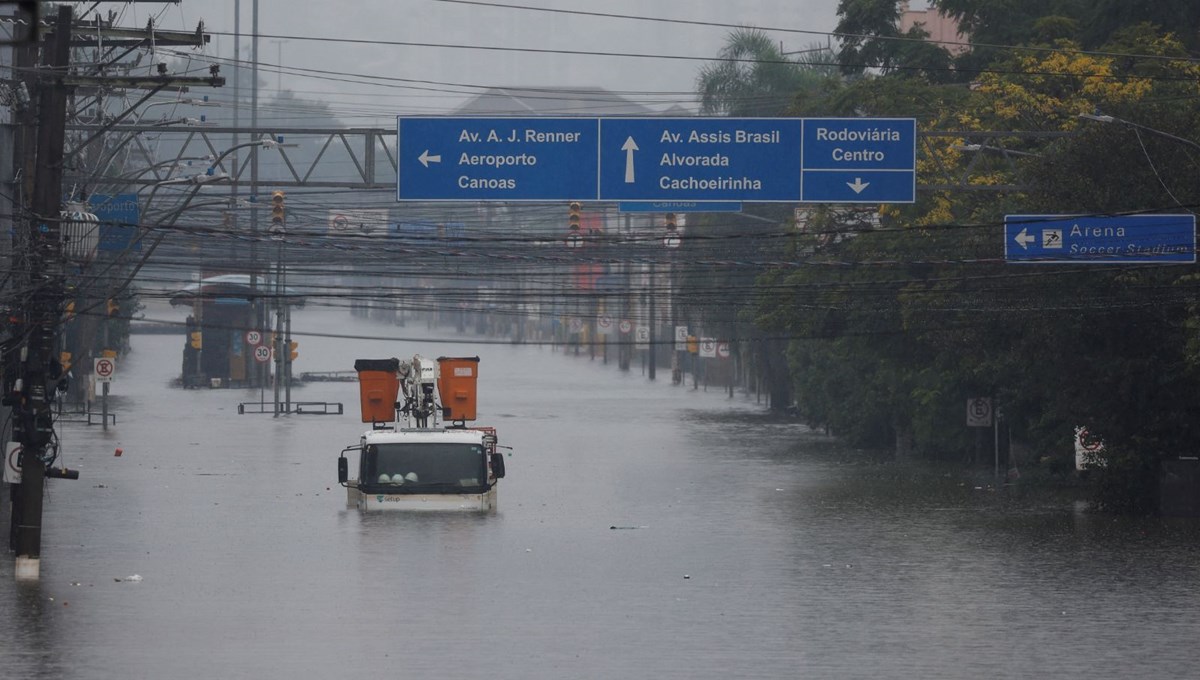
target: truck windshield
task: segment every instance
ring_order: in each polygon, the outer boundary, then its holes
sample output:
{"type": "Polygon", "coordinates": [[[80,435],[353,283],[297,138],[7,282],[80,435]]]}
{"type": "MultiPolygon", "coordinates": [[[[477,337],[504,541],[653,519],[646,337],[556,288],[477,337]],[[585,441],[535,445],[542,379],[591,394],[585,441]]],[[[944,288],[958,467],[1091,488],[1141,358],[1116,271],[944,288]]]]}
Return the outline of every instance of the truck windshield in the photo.
{"type": "Polygon", "coordinates": [[[486,467],[483,446],[476,444],[454,443],[388,443],[369,445],[365,459],[364,481],[377,485],[388,485],[398,491],[418,491],[454,489],[465,489],[484,486],[486,467]]]}

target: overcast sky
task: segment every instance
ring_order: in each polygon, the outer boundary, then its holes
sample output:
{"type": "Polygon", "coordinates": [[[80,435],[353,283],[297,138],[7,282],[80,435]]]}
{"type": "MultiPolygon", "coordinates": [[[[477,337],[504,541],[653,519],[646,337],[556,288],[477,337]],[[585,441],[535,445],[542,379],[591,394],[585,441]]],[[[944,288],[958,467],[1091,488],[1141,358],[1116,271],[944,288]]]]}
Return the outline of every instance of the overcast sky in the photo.
{"type": "MultiPolygon", "coordinates": [[[[676,102],[693,109],[695,76],[703,62],[661,58],[633,58],[309,41],[299,37],[431,43],[512,48],[711,57],[719,50],[731,29],[440,2],[434,0],[259,0],[259,28],[261,35],[293,37],[282,43],[275,37],[261,38],[259,58],[268,88],[281,84],[302,96],[320,96],[331,102],[339,113],[366,123],[369,117],[446,112],[464,100],[464,95],[413,89],[408,83],[353,84],[356,75],[431,81],[422,87],[463,91],[462,85],[493,86],[593,87],[631,93],[629,97],[662,109],[676,102]],[[330,71],[339,74],[316,78],[270,72],[282,53],[284,66],[330,71]]],[[[835,27],[837,0],[505,0],[494,0],[494,4],[508,4],[807,31],[828,32],[835,27]]],[[[234,0],[183,0],[179,5],[103,4],[124,12],[120,25],[144,26],[149,15],[157,15],[162,28],[193,28],[200,19],[214,36],[208,52],[233,57],[234,0]]],[[[788,52],[826,43],[824,36],[782,31],[771,33],[788,52]]],[[[253,0],[241,0],[243,34],[249,34],[253,0]]]]}

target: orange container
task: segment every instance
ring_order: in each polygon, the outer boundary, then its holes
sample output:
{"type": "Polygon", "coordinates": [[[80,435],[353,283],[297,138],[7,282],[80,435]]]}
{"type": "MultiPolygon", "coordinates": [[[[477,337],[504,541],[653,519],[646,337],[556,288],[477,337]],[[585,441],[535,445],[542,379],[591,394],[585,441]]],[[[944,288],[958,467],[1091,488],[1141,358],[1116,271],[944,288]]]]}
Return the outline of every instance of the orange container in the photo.
{"type": "Polygon", "coordinates": [[[359,380],[362,422],[382,423],[396,421],[395,404],[397,400],[400,385],[398,372],[400,360],[393,358],[380,360],[362,359],[356,360],[355,365],[359,380]]]}
{"type": "Polygon", "coordinates": [[[479,357],[438,357],[439,366],[438,389],[441,396],[443,411],[443,419],[447,421],[472,421],[476,419],[476,397],[479,357]]]}

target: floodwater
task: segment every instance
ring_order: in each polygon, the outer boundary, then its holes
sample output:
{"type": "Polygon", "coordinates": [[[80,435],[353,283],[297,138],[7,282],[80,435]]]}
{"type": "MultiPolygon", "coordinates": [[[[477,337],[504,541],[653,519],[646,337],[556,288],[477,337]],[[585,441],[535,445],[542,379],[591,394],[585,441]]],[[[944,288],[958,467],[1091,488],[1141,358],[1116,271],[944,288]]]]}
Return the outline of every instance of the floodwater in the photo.
{"type": "MultiPolygon", "coordinates": [[[[7,678],[434,678],[1068,678],[1196,678],[1200,624],[1200,535],[1194,523],[1114,519],[1083,512],[1070,503],[1019,496],[854,455],[800,426],[770,419],[751,398],[684,388],[547,348],[301,337],[297,370],[350,370],[356,358],[456,355],[481,356],[481,424],[494,424],[511,451],[496,513],[487,515],[363,514],[348,508],[335,476],[337,452],[362,430],[353,383],[308,384],[294,393],[295,400],[344,402],[345,416],[237,414],[237,402],[258,401],[259,391],[185,390],[170,386],[180,367],[182,335],[133,337],[133,352],[119,364],[109,404],[120,420],[109,432],[79,424],[60,425],[65,463],[82,471],[80,481],[52,480],[47,503],[40,583],[15,583],[11,556],[0,560],[0,676],[7,678]]],[[[423,324],[401,328],[361,321],[339,311],[298,311],[294,327],[376,336],[428,334],[423,324]]]]}

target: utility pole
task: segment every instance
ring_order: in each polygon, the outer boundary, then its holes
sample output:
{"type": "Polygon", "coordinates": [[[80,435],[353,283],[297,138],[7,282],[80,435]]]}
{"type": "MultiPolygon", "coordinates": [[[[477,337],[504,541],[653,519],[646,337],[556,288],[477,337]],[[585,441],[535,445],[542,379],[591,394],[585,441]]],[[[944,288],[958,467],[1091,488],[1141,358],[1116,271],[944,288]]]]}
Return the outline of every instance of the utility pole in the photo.
{"type": "Polygon", "coordinates": [[[52,404],[62,368],[56,359],[58,326],[62,311],[64,263],[60,235],[60,218],[67,96],[63,81],[69,67],[72,9],[69,5],[60,5],[52,43],[44,46],[42,62],[48,76],[38,81],[36,163],[27,228],[27,260],[22,288],[31,292],[22,315],[24,338],[20,347],[16,380],[8,398],[13,408],[14,438],[20,445],[21,484],[14,487],[12,546],[16,554],[15,576],[19,580],[37,580],[40,575],[40,554],[44,488],[46,476],[77,477],[72,471],[48,471],[48,463],[55,455],[52,404]]]}

